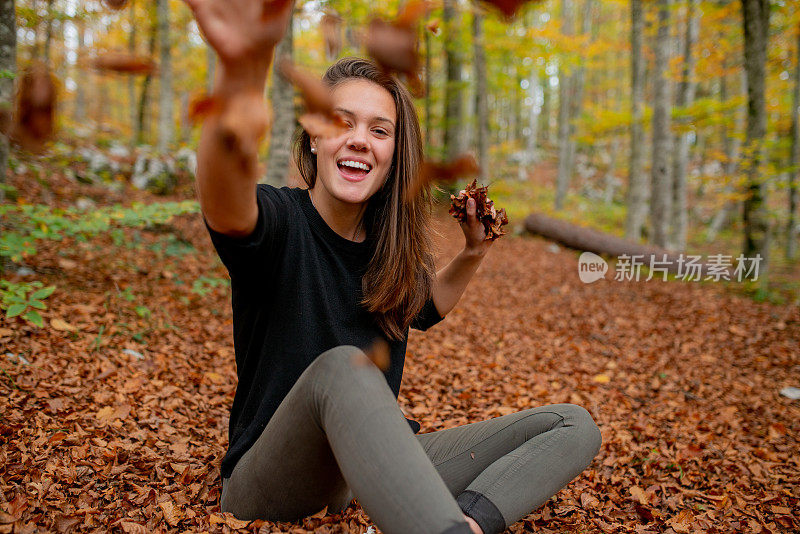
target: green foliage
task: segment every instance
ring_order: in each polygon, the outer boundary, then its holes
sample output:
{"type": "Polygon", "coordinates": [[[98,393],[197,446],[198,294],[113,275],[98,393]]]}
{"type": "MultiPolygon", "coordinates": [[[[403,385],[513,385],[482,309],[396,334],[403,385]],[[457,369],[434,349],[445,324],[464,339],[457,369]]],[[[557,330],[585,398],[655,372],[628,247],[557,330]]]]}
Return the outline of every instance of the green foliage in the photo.
{"type": "MultiPolygon", "coordinates": [[[[0,205],[0,224],[5,229],[0,237],[0,257],[6,257],[17,262],[36,253],[36,242],[43,240],[60,240],[69,237],[85,240],[92,236],[124,227],[146,228],[165,223],[175,216],[199,211],[196,201],[157,203],[146,205],[136,203],[127,209],[118,205],[87,211],[82,211],[75,208],[55,209],[45,205],[0,205]]],[[[116,234],[115,239],[120,239],[120,234],[116,234]]]]}
{"type": "Polygon", "coordinates": [[[40,327],[43,327],[43,319],[37,310],[43,310],[47,307],[43,301],[55,291],[55,286],[42,287],[42,283],[37,281],[31,282],[14,283],[7,280],[0,279],[0,307],[5,310],[5,318],[21,317],[30,323],[40,327]]]}
{"type": "Polygon", "coordinates": [[[229,287],[230,283],[229,280],[215,277],[201,277],[194,281],[191,291],[200,296],[204,296],[210,292],[215,288],[220,287],[229,287]]]}
{"type": "MultiPolygon", "coordinates": [[[[73,208],[62,210],[43,205],[0,205],[0,226],[3,230],[0,236],[0,258],[5,257],[16,263],[37,253],[36,242],[43,240],[60,241],[66,238],[74,238],[83,241],[101,233],[110,232],[115,243],[121,244],[124,240],[123,227],[147,228],[166,223],[174,216],[199,211],[196,201],[182,201],[146,205],[135,204],[128,208],[117,205],[89,211],[84,211],[73,208]]],[[[37,326],[43,326],[43,319],[37,310],[47,309],[43,301],[54,292],[55,286],[43,287],[39,281],[15,283],[0,278],[0,307],[5,310],[6,318],[20,317],[37,326]]],[[[160,245],[166,255],[182,255],[195,249],[172,236],[160,245]]],[[[139,305],[135,310],[140,317],[149,318],[151,310],[139,305]]],[[[135,298],[127,288],[121,295],[130,302],[135,298]]]]}

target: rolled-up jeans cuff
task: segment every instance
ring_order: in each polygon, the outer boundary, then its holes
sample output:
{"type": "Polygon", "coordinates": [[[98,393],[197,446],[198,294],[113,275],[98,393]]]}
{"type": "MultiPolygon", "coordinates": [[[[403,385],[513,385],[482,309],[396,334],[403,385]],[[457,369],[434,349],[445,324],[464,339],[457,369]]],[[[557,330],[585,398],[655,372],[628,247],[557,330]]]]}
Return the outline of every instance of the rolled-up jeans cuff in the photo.
{"type": "Polygon", "coordinates": [[[498,534],[504,531],[506,527],[504,518],[498,508],[487,498],[482,494],[472,490],[466,490],[458,496],[456,500],[465,515],[469,516],[478,524],[485,534],[498,534]]]}

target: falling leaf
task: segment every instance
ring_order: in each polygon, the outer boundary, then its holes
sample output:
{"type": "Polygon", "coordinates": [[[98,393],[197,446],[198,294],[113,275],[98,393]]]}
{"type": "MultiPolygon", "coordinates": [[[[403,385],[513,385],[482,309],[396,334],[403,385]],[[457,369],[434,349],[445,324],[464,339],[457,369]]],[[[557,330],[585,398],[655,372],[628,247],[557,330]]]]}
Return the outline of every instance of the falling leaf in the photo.
{"type": "Polygon", "coordinates": [[[412,94],[417,97],[424,96],[424,87],[419,76],[420,61],[418,51],[417,32],[415,27],[421,17],[427,13],[429,6],[428,2],[419,0],[412,0],[405,4],[394,21],[388,21],[378,18],[372,19],[368,26],[364,43],[368,53],[384,71],[390,74],[397,73],[405,76],[407,83],[412,94]]]}
{"type": "Polygon", "coordinates": [[[523,5],[532,0],[481,0],[481,1],[494,7],[504,16],[507,22],[514,17],[523,5]]]}
{"type": "Polygon", "coordinates": [[[55,318],[50,320],[50,324],[53,329],[59,331],[66,331],[73,332],[78,331],[76,327],[59,318],[55,318]]]}
{"type": "Polygon", "coordinates": [[[493,202],[487,196],[488,186],[478,187],[475,179],[473,182],[465,189],[459,192],[458,196],[451,195],[451,205],[449,213],[460,222],[465,222],[467,219],[467,201],[469,197],[475,200],[477,218],[483,223],[485,230],[485,240],[492,240],[506,234],[501,227],[509,223],[504,209],[496,210],[493,202]]]}
{"type": "Polygon", "coordinates": [[[102,70],[126,74],[148,74],[153,73],[156,67],[154,62],[150,57],[137,55],[121,51],[113,51],[100,54],[92,60],[92,66],[97,69],[102,70]]]}
{"type": "Polygon", "coordinates": [[[19,79],[12,131],[12,138],[25,149],[34,152],[40,151],[45,143],[53,134],[54,130],[57,94],[55,81],[48,68],[43,63],[35,63],[23,71],[19,79]]]}
{"type": "Polygon", "coordinates": [[[327,10],[320,21],[320,27],[325,45],[326,56],[329,61],[333,60],[338,56],[341,51],[342,45],[342,18],[332,10],[327,10]]]}
{"type": "Polygon", "coordinates": [[[416,178],[406,192],[406,200],[409,201],[415,197],[421,189],[435,182],[444,183],[452,182],[462,177],[477,175],[480,171],[480,167],[472,154],[462,154],[450,162],[436,162],[428,160],[424,161],[416,178]]]}
{"type": "Polygon", "coordinates": [[[128,0],[103,0],[103,3],[108,7],[114,10],[120,10],[124,8],[127,4],[128,0]]]}
{"type": "Polygon", "coordinates": [[[221,100],[217,97],[213,95],[204,95],[191,99],[189,106],[188,117],[192,123],[196,123],[209,116],[219,114],[223,108],[221,100]]]}
{"type": "Polygon", "coordinates": [[[593,381],[599,383],[609,383],[611,379],[608,375],[604,374],[598,374],[593,377],[593,381]]]}
{"type": "Polygon", "coordinates": [[[377,366],[380,370],[385,372],[389,369],[391,362],[389,345],[383,338],[378,338],[373,341],[372,345],[364,351],[368,359],[377,366]]]}
{"type": "Polygon", "coordinates": [[[301,116],[298,120],[310,136],[333,137],[340,135],[346,131],[346,124],[340,114],[333,109],[333,100],[330,87],[312,73],[296,66],[289,60],[285,58],[279,64],[281,74],[300,90],[307,113],[301,116]]]}
{"type": "Polygon", "coordinates": [[[439,35],[440,31],[440,23],[438,19],[434,19],[430,21],[429,21],[426,27],[427,30],[434,35],[439,35]]]}

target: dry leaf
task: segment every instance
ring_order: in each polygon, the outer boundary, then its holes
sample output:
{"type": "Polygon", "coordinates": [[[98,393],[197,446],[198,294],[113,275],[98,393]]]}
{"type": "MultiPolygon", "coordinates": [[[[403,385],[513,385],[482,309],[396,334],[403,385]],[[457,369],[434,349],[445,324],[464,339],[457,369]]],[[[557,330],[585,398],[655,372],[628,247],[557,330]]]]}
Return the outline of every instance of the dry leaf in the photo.
{"type": "Polygon", "coordinates": [[[92,60],[92,66],[97,69],[107,71],[126,74],[150,74],[155,71],[156,65],[150,57],[137,55],[121,51],[113,51],[100,54],[92,60]]]}
{"type": "Polygon", "coordinates": [[[370,347],[369,347],[364,351],[368,359],[377,366],[380,370],[385,372],[389,369],[391,362],[389,345],[383,338],[377,338],[370,347]]]}
{"type": "Polygon", "coordinates": [[[333,109],[333,100],[331,94],[331,88],[316,76],[308,71],[295,66],[292,62],[285,58],[279,64],[280,71],[284,77],[297,87],[301,93],[307,113],[297,119],[310,136],[333,137],[340,135],[346,131],[346,124],[340,114],[333,109]]]}
{"type": "Polygon", "coordinates": [[[507,22],[514,17],[523,5],[532,0],[481,0],[482,2],[490,5],[497,9],[505,18],[507,22]]]}
{"type": "Polygon", "coordinates": [[[365,38],[365,45],[367,52],[386,73],[391,74],[397,73],[405,76],[407,84],[412,94],[417,97],[424,97],[424,88],[419,74],[420,64],[416,26],[420,18],[427,13],[429,6],[427,2],[418,0],[410,0],[400,11],[394,21],[387,21],[377,18],[371,20],[368,26],[365,38]]]}
{"type": "Polygon", "coordinates": [[[56,85],[53,77],[48,68],[42,63],[35,63],[23,71],[19,79],[12,131],[12,139],[27,150],[34,152],[40,151],[47,140],[52,137],[54,130],[57,95],[56,85]]]}
{"type": "Polygon", "coordinates": [[[108,7],[114,10],[120,10],[126,6],[128,0],[103,0],[103,3],[108,7]]]}
{"type": "Polygon", "coordinates": [[[166,521],[171,527],[175,527],[179,524],[181,520],[183,515],[179,507],[175,506],[171,500],[166,500],[157,504],[162,511],[166,521]]]}
{"type": "Polygon", "coordinates": [[[338,56],[341,51],[342,45],[342,18],[332,10],[327,10],[320,21],[320,27],[325,45],[326,57],[328,61],[332,61],[338,56]]]}
{"type": "Polygon", "coordinates": [[[492,240],[506,234],[501,227],[509,223],[504,209],[496,210],[493,202],[487,196],[488,186],[478,187],[475,179],[466,189],[459,192],[458,196],[451,195],[451,205],[449,213],[460,222],[465,222],[467,219],[467,201],[469,197],[475,199],[477,218],[481,221],[484,226],[486,234],[485,240],[492,240]]]}
{"type": "Polygon", "coordinates": [[[50,320],[50,324],[53,329],[59,331],[66,331],[73,332],[78,331],[76,327],[59,318],[55,318],[50,320]]]}
{"type": "Polygon", "coordinates": [[[417,196],[420,190],[430,186],[433,182],[446,183],[452,182],[462,177],[475,176],[480,172],[480,168],[473,155],[467,153],[459,156],[449,162],[437,162],[428,160],[424,161],[416,178],[406,192],[406,201],[409,201],[417,196]]]}
{"type": "Polygon", "coordinates": [[[609,383],[611,379],[608,375],[604,374],[598,374],[593,377],[593,381],[599,383],[609,383]]]}
{"type": "Polygon", "coordinates": [[[194,97],[189,104],[188,118],[192,123],[196,123],[209,116],[218,114],[222,111],[223,107],[221,100],[217,97],[213,95],[207,95],[203,95],[194,97]]]}
{"type": "Polygon", "coordinates": [[[631,496],[641,504],[646,506],[649,502],[649,497],[644,490],[640,487],[636,486],[632,486],[629,490],[631,496]]]}

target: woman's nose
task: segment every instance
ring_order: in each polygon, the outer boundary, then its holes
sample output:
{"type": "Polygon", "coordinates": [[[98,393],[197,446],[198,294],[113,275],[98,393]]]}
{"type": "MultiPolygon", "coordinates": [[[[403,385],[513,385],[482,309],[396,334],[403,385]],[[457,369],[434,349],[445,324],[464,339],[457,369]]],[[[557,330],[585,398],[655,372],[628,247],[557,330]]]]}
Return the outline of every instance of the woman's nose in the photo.
{"type": "Polygon", "coordinates": [[[366,137],[366,133],[360,128],[356,127],[351,130],[347,143],[348,148],[355,150],[366,150],[368,147],[368,142],[366,137]]]}

